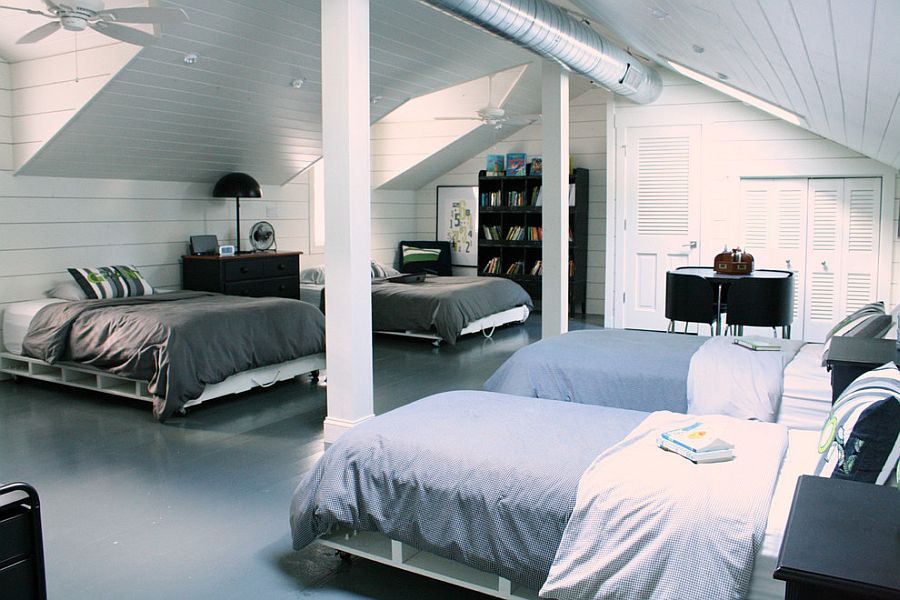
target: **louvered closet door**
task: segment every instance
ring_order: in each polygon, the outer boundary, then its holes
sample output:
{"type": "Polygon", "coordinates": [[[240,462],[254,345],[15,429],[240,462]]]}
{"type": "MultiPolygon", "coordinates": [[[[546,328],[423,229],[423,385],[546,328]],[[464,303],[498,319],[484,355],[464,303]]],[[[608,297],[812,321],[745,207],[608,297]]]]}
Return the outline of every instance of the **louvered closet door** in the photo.
{"type": "MultiPolygon", "coordinates": [[[[741,181],[741,231],[740,242],[745,250],[754,256],[756,268],[790,270],[794,272],[795,292],[792,337],[803,338],[803,314],[805,282],[808,179],[798,179],[745,179],[741,181]]],[[[759,328],[745,328],[745,334],[771,335],[771,329],[759,328]]]]}
{"type": "Polygon", "coordinates": [[[700,128],[695,126],[677,127],[628,127],[625,138],[626,182],[625,267],[624,324],[629,328],[665,330],[668,323],[665,317],[665,274],[667,270],[690,264],[699,264],[699,209],[700,199],[699,176],[700,128]]]}
{"type": "Polygon", "coordinates": [[[877,284],[881,182],[880,178],[861,178],[857,179],[811,179],[809,185],[808,250],[807,254],[808,276],[806,291],[808,302],[804,323],[804,338],[810,341],[821,341],[836,321],[861,306],[876,299],[877,284]]]}

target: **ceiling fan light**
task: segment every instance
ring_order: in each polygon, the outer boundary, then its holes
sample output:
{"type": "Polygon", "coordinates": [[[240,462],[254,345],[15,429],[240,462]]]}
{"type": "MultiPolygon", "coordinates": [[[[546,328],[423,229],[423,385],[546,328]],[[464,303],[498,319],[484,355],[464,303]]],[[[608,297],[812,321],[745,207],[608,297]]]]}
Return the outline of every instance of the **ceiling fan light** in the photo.
{"type": "Polygon", "coordinates": [[[75,31],[77,32],[85,30],[87,26],[87,20],[80,16],[61,16],[60,21],[63,28],[69,31],[75,31]]]}

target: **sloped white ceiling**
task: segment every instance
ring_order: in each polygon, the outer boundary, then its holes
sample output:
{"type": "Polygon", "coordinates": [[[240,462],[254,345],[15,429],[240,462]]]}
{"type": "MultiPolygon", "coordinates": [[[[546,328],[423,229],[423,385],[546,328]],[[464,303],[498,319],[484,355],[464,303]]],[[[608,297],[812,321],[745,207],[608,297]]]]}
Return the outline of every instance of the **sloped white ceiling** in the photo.
{"type": "Polygon", "coordinates": [[[896,168],[900,168],[900,78],[897,73],[900,62],[900,2],[893,0],[757,0],[753,1],[651,0],[573,0],[589,17],[617,33],[632,49],[664,65],[666,57],[714,78],[725,74],[727,83],[805,117],[807,129],[896,168]]]}
{"type": "MultiPolygon", "coordinates": [[[[320,0],[274,0],[263,2],[224,0],[182,0],[158,4],[183,8],[191,22],[164,28],[159,43],[142,51],[20,170],[20,174],[110,178],[213,181],[227,171],[246,171],[264,183],[279,184],[289,180],[321,155],[320,0]],[[200,57],[194,65],[186,65],[182,58],[193,51],[200,57]],[[301,89],[291,87],[291,80],[304,79],[301,89]]],[[[414,0],[371,0],[371,92],[381,99],[371,107],[373,122],[409,99],[535,59],[523,49],[450,18],[414,0]]],[[[534,98],[540,90],[511,96],[504,107],[518,113],[535,112],[534,98]]]]}

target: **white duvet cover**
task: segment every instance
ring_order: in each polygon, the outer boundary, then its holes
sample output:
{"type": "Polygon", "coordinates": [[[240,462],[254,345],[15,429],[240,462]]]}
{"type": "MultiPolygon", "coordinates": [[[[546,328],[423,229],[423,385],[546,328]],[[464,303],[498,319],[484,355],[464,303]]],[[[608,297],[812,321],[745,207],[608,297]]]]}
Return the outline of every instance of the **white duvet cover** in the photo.
{"type": "Polygon", "coordinates": [[[763,545],[771,500],[788,441],[787,429],[780,425],[751,422],[717,415],[702,418],[736,446],[734,461],[696,465],[679,456],[657,448],[655,440],[660,432],[690,424],[696,417],[666,412],[653,413],[622,441],[597,457],[579,480],[576,504],[540,596],[561,600],[623,598],[744,598],[749,590],[755,557],[763,545]]]}
{"type": "Polygon", "coordinates": [[[6,306],[3,311],[3,345],[9,353],[20,355],[22,351],[22,342],[35,315],[43,308],[48,305],[60,302],[65,302],[65,300],[54,298],[39,299],[13,303],[6,306]]]}

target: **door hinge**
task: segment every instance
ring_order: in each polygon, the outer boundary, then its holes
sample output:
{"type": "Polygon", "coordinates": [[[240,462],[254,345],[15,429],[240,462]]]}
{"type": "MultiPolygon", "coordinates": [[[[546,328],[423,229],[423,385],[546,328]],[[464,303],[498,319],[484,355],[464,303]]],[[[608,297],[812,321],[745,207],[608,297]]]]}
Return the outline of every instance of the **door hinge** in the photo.
{"type": "Polygon", "coordinates": [[[627,230],[627,219],[623,219],[623,231],[627,230]]]}
{"type": "Polygon", "coordinates": [[[626,294],[627,293],[623,292],[622,299],[623,304],[625,303],[626,299],[626,294]]]}
{"type": "Polygon", "coordinates": [[[624,145],[621,146],[623,150],[623,156],[626,157],[627,157],[627,145],[622,144],[624,145]]]}

